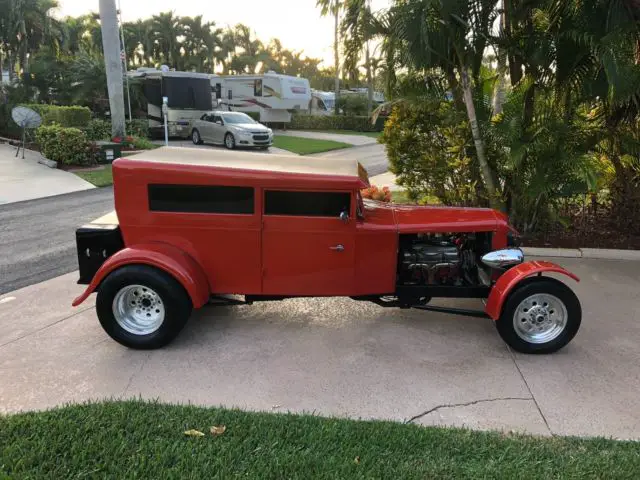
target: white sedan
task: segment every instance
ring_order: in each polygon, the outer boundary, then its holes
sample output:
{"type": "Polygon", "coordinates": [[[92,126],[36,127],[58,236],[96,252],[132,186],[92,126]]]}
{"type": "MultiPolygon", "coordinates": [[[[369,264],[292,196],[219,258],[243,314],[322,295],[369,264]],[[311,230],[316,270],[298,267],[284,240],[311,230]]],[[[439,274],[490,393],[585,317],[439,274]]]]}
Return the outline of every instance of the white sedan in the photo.
{"type": "Polygon", "coordinates": [[[208,143],[226,146],[229,150],[238,147],[246,147],[266,149],[273,145],[273,131],[267,127],[257,122],[247,115],[239,112],[214,111],[204,114],[200,119],[195,121],[192,128],[191,137],[194,144],[208,143]]]}

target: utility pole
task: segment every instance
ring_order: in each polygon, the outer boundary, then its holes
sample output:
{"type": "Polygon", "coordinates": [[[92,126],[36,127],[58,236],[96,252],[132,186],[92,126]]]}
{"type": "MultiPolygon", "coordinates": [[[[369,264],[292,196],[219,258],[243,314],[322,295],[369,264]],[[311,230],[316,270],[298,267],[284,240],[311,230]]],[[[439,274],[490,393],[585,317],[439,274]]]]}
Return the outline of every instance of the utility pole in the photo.
{"type": "Polygon", "coordinates": [[[120,45],[120,36],[118,18],[115,0],[100,0],[99,5],[106,72],[112,125],[112,136],[124,138],[126,125],[125,116],[123,78],[122,63],[120,45]]]}
{"type": "Polygon", "coordinates": [[[335,29],[334,30],[334,51],[335,73],[335,99],[334,114],[337,115],[339,114],[339,107],[338,102],[340,94],[340,81],[339,74],[340,70],[339,47],[339,28],[340,0],[334,0],[333,6],[334,10],[335,29]]]}

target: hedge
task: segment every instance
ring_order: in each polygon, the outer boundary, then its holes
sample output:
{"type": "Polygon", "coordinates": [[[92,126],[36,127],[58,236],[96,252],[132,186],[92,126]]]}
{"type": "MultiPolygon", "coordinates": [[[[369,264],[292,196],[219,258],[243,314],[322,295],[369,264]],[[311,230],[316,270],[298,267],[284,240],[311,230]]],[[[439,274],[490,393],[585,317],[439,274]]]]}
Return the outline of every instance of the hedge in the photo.
{"type": "MultiPolygon", "coordinates": [[[[84,130],[89,140],[97,141],[110,139],[112,134],[111,131],[111,121],[95,119],[88,122],[84,130]]],[[[147,120],[136,119],[131,121],[126,121],[126,135],[143,138],[148,138],[149,131],[148,122],[147,120]]]]}
{"type": "Polygon", "coordinates": [[[63,127],[69,127],[82,128],[86,127],[90,120],[92,114],[90,109],[86,107],[74,106],[61,106],[42,104],[25,104],[23,106],[33,109],[41,115],[43,120],[43,126],[57,124],[63,127]]]}
{"type": "Polygon", "coordinates": [[[378,132],[383,130],[386,119],[386,117],[379,117],[374,125],[368,116],[346,116],[340,115],[324,116],[294,115],[291,122],[288,126],[289,129],[298,130],[345,130],[367,132],[378,132]]]}
{"type": "Polygon", "coordinates": [[[94,163],[95,157],[95,153],[92,144],[82,130],[75,128],[66,128],[59,125],[52,125],[39,127],[36,134],[36,140],[40,146],[41,152],[45,157],[64,165],[86,165],[94,163]]]}

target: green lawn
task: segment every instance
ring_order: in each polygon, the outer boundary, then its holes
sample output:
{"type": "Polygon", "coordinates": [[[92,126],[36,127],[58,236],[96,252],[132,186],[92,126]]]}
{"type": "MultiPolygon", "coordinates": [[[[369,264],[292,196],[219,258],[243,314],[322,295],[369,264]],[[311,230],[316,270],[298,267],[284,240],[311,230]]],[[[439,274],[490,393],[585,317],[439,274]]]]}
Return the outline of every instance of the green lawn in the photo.
{"type": "Polygon", "coordinates": [[[79,171],[73,172],[78,176],[91,183],[97,187],[102,187],[112,185],[113,181],[112,172],[112,168],[110,164],[103,169],[99,170],[83,171],[79,171]]]}
{"type": "Polygon", "coordinates": [[[298,137],[280,136],[275,136],[273,146],[279,148],[293,152],[301,155],[305,155],[324,152],[351,147],[352,145],[346,143],[298,137]]]}
{"type": "Polygon", "coordinates": [[[317,130],[318,132],[323,133],[341,134],[346,135],[358,135],[365,136],[378,139],[383,132],[366,132],[346,130],[317,130]]]}
{"type": "Polygon", "coordinates": [[[601,439],[540,438],[439,428],[426,428],[387,422],[365,422],[265,413],[258,413],[134,402],[120,402],[67,407],[52,411],[0,417],[0,478],[169,478],[330,479],[377,478],[393,479],[466,478],[544,479],[637,478],[640,471],[640,444],[631,442],[619,442],[601,439]],[[209,432],[212,426],[226,426],[223,435],[214,436],[209,432]],[[186,436],[185,432],[194,428],[206,434],[201,437],[186,436]]]}

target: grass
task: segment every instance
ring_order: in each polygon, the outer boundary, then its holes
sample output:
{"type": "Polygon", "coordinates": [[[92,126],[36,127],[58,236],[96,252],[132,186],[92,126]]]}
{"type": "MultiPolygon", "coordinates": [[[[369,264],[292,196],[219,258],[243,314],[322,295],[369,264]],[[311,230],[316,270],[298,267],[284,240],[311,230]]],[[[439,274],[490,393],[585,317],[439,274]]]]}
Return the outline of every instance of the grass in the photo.
{"type": "Polygon", "coordinates": [[[110,164],[104,168],[99,170],[77,171],[73,173],[82,178],[97,187],[103,187],[108,186],[113,184],[112,168],[110,164]]]}
{"type": "Polygon", "coordinates": [[[273,146],[282,149],[301,155],[306,155],[324,152],[351,147],[352,145],[345,143],[326,140],[313,139],[300,137],[275,136],[273,146]]]}
{"type": "Polygon", "coordinates": [[[382,132],[366,132],[346,130],[342,130],[334,129],[336,130],[329,129],[331,130],[313,130],[322,133],[330,133],[334,134],[353,135],[357,135],[370,137],[375,139],[379,138],[382,132]]]}
{"type": "Polygon", "coordinates": [[[22,414],[0,418],[0,478],[258,478],[262,479],[367,478],[473,478],[538,479],[636,478],[640,468],[640,447],[638,443],[599,439],[539,438],[441,428],[425,428],[388,422],[364,422],[313,417],[164,405],[130,401],[72,406],[45,412],[22,414]],[[209,433],[211,426],[227,426],[224,434],[214,437],[209,433]],[[196,428],[207,435],[201,437],[187,437],[184,432],[196,428]]]}

